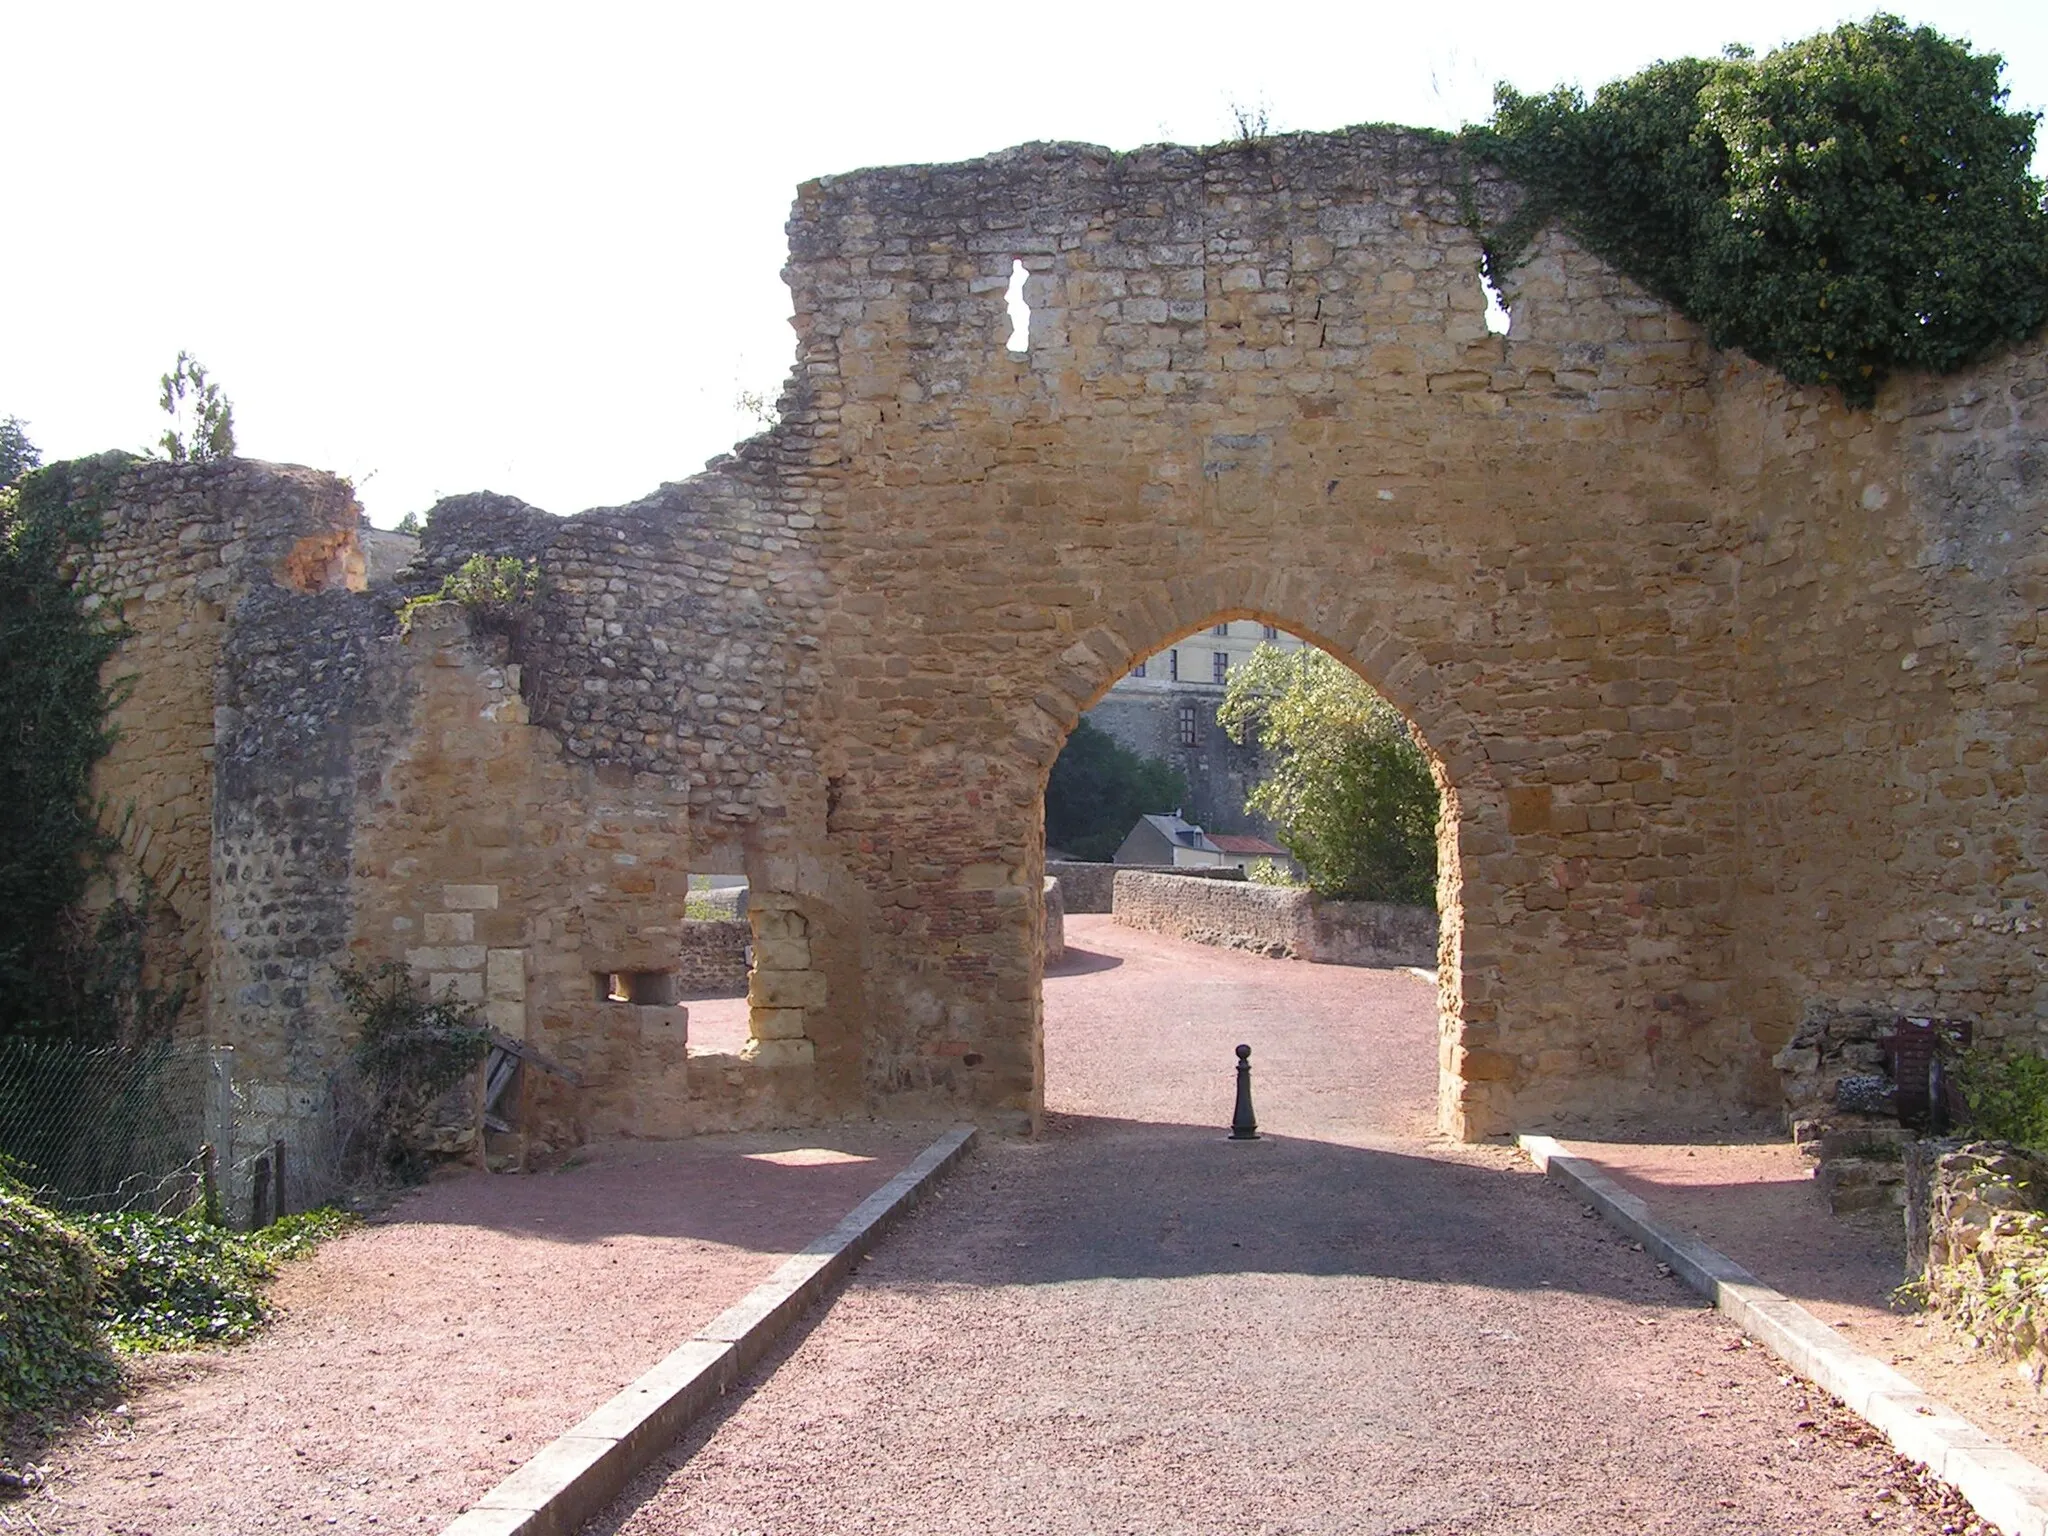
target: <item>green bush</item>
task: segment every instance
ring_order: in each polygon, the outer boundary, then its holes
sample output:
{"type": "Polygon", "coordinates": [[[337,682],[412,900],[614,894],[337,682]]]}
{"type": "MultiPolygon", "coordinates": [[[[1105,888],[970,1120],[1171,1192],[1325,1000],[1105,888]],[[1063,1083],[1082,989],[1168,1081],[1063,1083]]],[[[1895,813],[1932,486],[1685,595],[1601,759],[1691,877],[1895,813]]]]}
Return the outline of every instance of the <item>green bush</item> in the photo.
{"type": "Polygon", "coordinates": [[[1955,1052],[1950,1069],[1966,1106],[1968,1133],[1987,1139],[2005,1141],[2048,1152],[2048,1060],[2026,1052],[2004,1053],[1990,1047],[1955,1052]]]}
{"type": "Polygon", "coordinates": [[[1740,348],[1800,384],[1835,384],[1853,404],[1867,404],[1893,370],[1954,371],[2003,341],[2025,339],[2048,317],[2048,221],[2041,182],[2030,175],[2036,116],[2005,110],[1999,59],[1882,13],[1755,58],[1736,48],[1720,59],[1667,61],[1585,97],[1570,87],[1532,96],[1499,86],[1492,122],[1465,134],[1470,151],[1510,173],[1531,195],[1512,222],[1486,234],[1488,274],[1498,282],[1542,224],[1557,217],[1581,242],[1703,326],[1716,346],[1740,348]]]}
{"type": "Polygon", "coordinates": [[[263,1293],[281,1261],[307,1253],[317,1242],[351,1226],[355,1219],[329,1207],[285,1218],[257,1232],[245,1234],[206,1224],[195,1215],[171,1217],[142,1213],[79,1216],[76,1221],[108,1261],[108,1280],[97,1311],[109,1338],[124,1351],[175,1349],[244,1339],[271,1316],[263,1293]]]}
{"type": "Polygon", "coordinates": [[[97,1321],[105,1261],[92,1242],[0,1177],[0,1412],[9,1415],[60,1410],[112,1384],[119,1374],[97,1321]]]}

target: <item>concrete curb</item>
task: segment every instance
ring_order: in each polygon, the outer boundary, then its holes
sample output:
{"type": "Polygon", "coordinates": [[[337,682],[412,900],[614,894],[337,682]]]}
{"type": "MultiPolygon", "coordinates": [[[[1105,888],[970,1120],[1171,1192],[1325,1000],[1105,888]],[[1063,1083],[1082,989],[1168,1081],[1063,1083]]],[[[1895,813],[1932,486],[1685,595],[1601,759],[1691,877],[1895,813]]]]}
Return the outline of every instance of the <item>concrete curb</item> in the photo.
{"type": "Polygon", "coordinates": [[[771,1276],[595,1412],[542,1449],[445,1529],[442,1536],[571,1536],[600,1511],[771,1347],[786,1329],[843,1276],[893,1221],[909,1209],[964,1155],[977,1136],[974,1126],[959,1126],[946,1133],[826,1234],[789,1259],[771,1276]]]}
{"type": "Polygon", "coordinates": [[[1979,1514],[2012,1536],[2048,1536],[2048,1473],[1985,1433],[1892,1368],[1852,1347],[1837,1331],[1712,1248],[1659,1222],[1644,1201],[1622,1189],[1593,1162],[1576,1155],[1552,1137],[1524,1134],[1516,1140],[1543,1172],[1576,1190],[1610,1222],[1634,1238],[1787,1365],[1833,1395],[1885,1435],[1900,1454],[1922,1463],[1965,1496],[1979,1514]]]}

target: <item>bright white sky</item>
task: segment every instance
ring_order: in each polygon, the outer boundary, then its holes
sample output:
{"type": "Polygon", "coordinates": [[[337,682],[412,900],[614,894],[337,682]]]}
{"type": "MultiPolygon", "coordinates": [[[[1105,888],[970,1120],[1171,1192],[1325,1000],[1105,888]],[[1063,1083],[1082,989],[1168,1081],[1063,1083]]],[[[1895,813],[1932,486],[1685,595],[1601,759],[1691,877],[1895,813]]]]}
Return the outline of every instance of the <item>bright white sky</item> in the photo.
{"type": "MultiPolygon", "coordinates": [[[[1485,117],[1496,78],[1532,91],[1570,80],[1591,88],[1662,57],[1713,53],[1732,40],[1763,50],[1869,11],[1816,0],[1725,0],[1710,6],[1619,3],[1216,3],[747,5],[256,3],[0,0],[0,142],[8,145],[8,209],[0,219],[0,416],[20,415],[48,459],[148,444],[162,428],[156,381],[183,347],[205,362],[234,403],[241,452],[349,473],[379,524],[458,492],[492,488],[562,513],[632,499],[693,471],[756,427],[734,403],[743,387],[773,397],[793,354],[782,227],[798,181],[867,165],[964,159],[1029,140],[1214,142],[1232,133],[1231,104],[1266,110],[1276,131],[1387,121],[1448,128],[1485,117]]],[[[2048,5],[2038,0],[1925,0],[1900,12],[2005,55],[2013,106],[2048,107],[2048,5]]]]}

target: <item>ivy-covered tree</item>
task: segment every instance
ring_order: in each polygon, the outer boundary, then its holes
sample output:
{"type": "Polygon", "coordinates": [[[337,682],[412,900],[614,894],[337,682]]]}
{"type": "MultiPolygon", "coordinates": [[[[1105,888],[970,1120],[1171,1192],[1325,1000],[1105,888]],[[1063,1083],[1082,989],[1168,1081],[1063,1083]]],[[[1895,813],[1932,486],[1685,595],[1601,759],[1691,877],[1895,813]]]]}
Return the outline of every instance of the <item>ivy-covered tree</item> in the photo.
{"type": "Polygon", "coordinates": [[[1489,276],[1499,282],[1543,222],[1558,218],[1581,242],[1703,326],[1716,346],[1740,348],[1797,383],[1837,385],[1852,404],[1868,404],[1892,371],[1953,372],[1999,343],[2026,338],[2048,318],[2048,220],[2042,183],[2030,174],[2037,115],[2007,110],[1999,57],[1882,13],[1757,57],[1733,47],[1721,59],[1666,61],[1586,97],[1571,87],[1531,96],[1500,85],[1491,124],[1467,132],[1467,146],[1514,177],[1531,196],[1509,225],[1487,232],[1489,276]]]}
{"type": "Polygon", "coordinates": [[[1405,718],[1351,670],[1321,650],[1261,646],[1230,674],[1218,721],[1235,742],[1256,739],[1274,766],[1247,797],[1247,808],[1271,819],[1281,840],[1302,864],[1309,885],[1323,895],[1415,905],[1435,905],[1439,795],[1427,759],[1405,718]]]}
{"type": "Polygon", "coordinates": [[[1082,861],[1108,861],[1142,815],[1170,812],[1186,800],[1185,778],[1167,763],[1132,751],[1084,718],[1070,735],[1050,773],[1045,794],[1046,843],[1082,861]]]}
{"type": "Polygon", "coordinates": [[[0,494],[0,1036],[74,1037],[112,1033],[111,1020],[81,1021],[80,1005],[93,968],[73,963],[92,940],[80,927],[79,907],[111,848],[89,788],[93,767],[111,744],[112,689],[101,673],[119,643],[119,629],[91,610],[66,568],[67,558],[97,533],[97,519],[77,492],[99,472],[117,473],[123,458],[38,469],[0,494]]]}

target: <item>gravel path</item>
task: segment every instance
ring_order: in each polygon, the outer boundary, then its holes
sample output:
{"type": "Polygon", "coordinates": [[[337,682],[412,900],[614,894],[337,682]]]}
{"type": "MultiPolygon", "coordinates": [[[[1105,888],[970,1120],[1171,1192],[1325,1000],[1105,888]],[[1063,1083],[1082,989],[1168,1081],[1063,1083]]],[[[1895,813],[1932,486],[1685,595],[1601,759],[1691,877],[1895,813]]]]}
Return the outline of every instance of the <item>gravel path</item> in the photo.
{"type": "Polygon", "coordinates": [[[273,1293],[285,1316],[247,1345],[146,1360],[125,1411],[102,1414],[51,1450],[49,1487],[26,1503],[0,1506],[0,1528],[116,1536],[233,1536],[254,1531],[432,1531],[741,1295],[901,1168],[931,1139],[919,1130],[854,1129],[589,1148],[562,1172],[522,1177],[462,1172],[419,1190],[378,1221],[287,1267],[273,1293]]]}
{"type": "Polygon", "coordinates": [[[1428,1137],[1434,1046],[1433,991],[1413,976],[1279,963],[1211,951],[1070,917],[1071,963],[1047,982],[1048,1132],[1035,1143],[991,1143],[871,1259],[830,1310],[592,1528],[602,1533],[1019,1532],[1365,1532],[1435,1536],[1544,1533],[1941,1531],[1958,1523],[1858,1424],[1817,1399],[1562,1191],[1499,1150],[1457,1148],[1428,1137]],[[1252,1043],[1264,1142],[1228,1144],[1231,1046],[1252,1043]]]}

